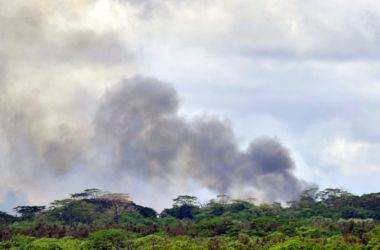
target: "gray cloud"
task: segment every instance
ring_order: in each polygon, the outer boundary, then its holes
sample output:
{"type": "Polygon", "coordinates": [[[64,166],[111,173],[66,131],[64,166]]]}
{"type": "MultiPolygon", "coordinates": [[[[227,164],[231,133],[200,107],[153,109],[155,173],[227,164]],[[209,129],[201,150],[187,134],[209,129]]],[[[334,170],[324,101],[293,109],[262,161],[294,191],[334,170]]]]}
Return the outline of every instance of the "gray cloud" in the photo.
{"type": "Polygon", "coordinates": [[[2,31],[0,35],[0,43],[4,52],[11,59],[36,60],[40,62],[71,63],[88,63],[95,64],[97,63],[110,65],[115,64],[125,64],[134,60],[135,58],[133,54],[123,43],[120,33],[110,30],[100,31],[93,27],[79,25],[69,28],[62,26],[62,22],[72,23],[81,22],[82,15],[93,8],[96,2],[84,1],[76,6],[61,2],[59,6],[37,0],[33,3],[20,3],[4,4],[0,3],[0,27],[2,31]],[[61,12],[58,7],[67,8],[68,12],[61,12]],[[73,9],[74,6],[77,10],[73,9]]]}
{"type": "Polygon", "coordinates": [[[58,55],[63,61],[70,62],[78,62],[89,61],[93,63],[96,62],[103,64],[121,64],[133,61],[135,57],[132,52],[127,50],[123,45],[117,33],[109,33],[97,34],[92,31],[87,31],[86,30],[67,34],[67,41],[63,47],[64,51],[60,51],[57,47],[58,55]]]}
{"type": "Polygon", "coordinates": [[[136,9],[138,13],[137,17],[143,28],[141,40],[145,40],[145,35],[155,43],[166,42],[185,48],[190,47],[202,48],[217,54],[221,53],[238,55],[256,60],[267,59],[273,59],[283,61],[293,60],[342,61],[369,60],[376,60],[380,57],[379,48],[379,20],[378,3],[371,1],[361,1],[360,4],[353,2],[329,1],[267,1],[261,0],[253,2],[225,0],[216,2],[211,1],[122,1],[125,5],[136,9]]]}

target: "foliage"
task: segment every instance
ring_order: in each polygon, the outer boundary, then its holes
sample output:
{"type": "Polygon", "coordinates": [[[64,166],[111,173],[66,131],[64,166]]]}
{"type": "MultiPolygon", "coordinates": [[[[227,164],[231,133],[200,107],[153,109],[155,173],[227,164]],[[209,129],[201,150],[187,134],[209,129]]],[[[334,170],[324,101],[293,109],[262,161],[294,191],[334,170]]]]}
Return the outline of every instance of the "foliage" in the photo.
{"type": "Polygon", "coordinates": [[[304,191],[297,200],[289,202],[285,208],[280,203],[254,204],[253,199],[241,200],[234,200],[223,194],[205,204],[200,204],[195,196],[182,195],[174,199],[172,207],[165,209],[159,214],[151,208],[135,204],[128,195],[106,192],[96,189],[87,189],[82,192],[73,194],[67,199],[53,201],[49,207],[39,206],[20,206],[14,209],[19,216],[13,216],[0,211],[0,249],[151,249],[187,249],[191,250],[212,249],[238,249],[242,250],[255,249],[273,250],[278,249],[380,249],[380,193],[367,194],[357,196],[340,189],[328,189],[320,191],[313,187],[304,191]]]}

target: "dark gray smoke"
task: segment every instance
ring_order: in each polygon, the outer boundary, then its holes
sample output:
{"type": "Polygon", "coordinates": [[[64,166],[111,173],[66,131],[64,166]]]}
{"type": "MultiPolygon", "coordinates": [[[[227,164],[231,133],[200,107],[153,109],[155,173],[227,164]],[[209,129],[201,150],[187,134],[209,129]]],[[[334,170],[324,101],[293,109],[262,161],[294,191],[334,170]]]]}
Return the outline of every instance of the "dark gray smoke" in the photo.
{"type": "Polygon", "coordinates": [[[305,187],[305,183],[293,175],[294,164],[287,150],[277,140],[269,138],[261,138],[253,141],[246,150],[240,150],[230,125],[216,117],[206,115],[188,120],[178,114],[179,101],[176,91],[170,86],[150,78],[136,77],[125,80],[107,93],[96,115],[94,123],[96,145],[98,145],[99,155],[105,154],[108,159],[109,170],[118,173],[116,177],[124,174],[136,176],[144,179],[148,182],[159,182],[171,185],[179,185],[179,179],[191,178],[202,185],[218,193],[225,193],[245,195],[255,195],[266,200],[288,200],[293,198],[305,187]]]}

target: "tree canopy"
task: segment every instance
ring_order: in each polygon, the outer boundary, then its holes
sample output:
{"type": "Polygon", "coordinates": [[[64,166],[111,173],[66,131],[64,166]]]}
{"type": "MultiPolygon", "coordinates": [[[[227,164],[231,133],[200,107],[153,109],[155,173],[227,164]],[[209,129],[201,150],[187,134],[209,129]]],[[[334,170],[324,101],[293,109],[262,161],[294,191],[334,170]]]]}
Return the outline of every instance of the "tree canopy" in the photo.
{"type": "Polygon", "coordinates": [[[272,249],[380,249],[380,193],[363,194],[359,196],[338,188],[331,188],[319,191],[315,186],[303,191],[297,200],[290,201],[286,207],[279,203],[256,203],[254,199],[234,199],[227,195],[220,195],[206,203],[199,203],[197,196],[183,195],[174,198],[172,207],[164,209],[160,214],[151,208],[139,205],[133,202],[128,194],[105,192],[98,189],[87,189],[79,193],[71,194],[69,198],[53,201],[47,206],[20,205],[14,209],[17,217],[0,211],[0,249],[272,249]]]}

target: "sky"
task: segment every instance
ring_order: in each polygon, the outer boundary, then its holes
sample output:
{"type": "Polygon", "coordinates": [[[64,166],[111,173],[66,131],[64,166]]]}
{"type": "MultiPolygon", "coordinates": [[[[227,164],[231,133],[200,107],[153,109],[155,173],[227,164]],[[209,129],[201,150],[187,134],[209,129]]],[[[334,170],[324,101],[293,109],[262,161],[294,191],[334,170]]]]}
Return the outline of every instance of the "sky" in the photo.
{"type": "MultiPolygon", "coordinates": [[[[378,192],[378,176],[380,172],[380,80],[380,3],[376,1],[323,0],[319,1],[299,0],[94,0],[47,1],[43,0],[0,1],[0,210],[9,211],[13,206],[23,204],[43,204],[89,187],[128,193],[138,202],[160,209],[168,205],[177,194],[189,193],[208,199],[220,192],[238,193],[237,180],[249,172],[248,167],[234,173],[232,165],[238,165],[263,147],[268,147],[284,155],[287,168],[271,179],[246,179],[244,184],[249,195],[276,200],[282,198],[268,191],[287,186],[283,180],[291,180],[291,190],[295,192],[308,185],[317,185],[321,188],[341,187],[355,194],[378,192]],[[232,186],[224,188],[218,181],[217,159],[202,158],[199,148],[203,137],[220,142],[217,146],[210,144],[211,152],[220,157],[220,145],[235,157],[231,162],[226,158],[226,169],[232,170],[234,178],[227,180],[232,186]],[[152,140],[114,132],[130,126],[123,117],[135,117],[133,112],[150,112],[143,126],[150,131],[152,124],[162,129],[154,130],[152,140]],[[170,147],[157,151],[144,144],[154,145],[155,141],[176,143],[176,137],[170,137],[167,129],[171,126],[178,139],[184,140],[180,152],[170,147]],[[186,152],[185,147],[202,167],[193,169],[182,167],[186,152]],[[136,159],[137,163],[147,167],[149,174],[140,172],[128,159],[136,159]],[[152,150],[152,155],[135,157],[142,149],[152,150]],[[154,154],[168,154],[164,161],[154,154]],[[164,164],[171,167],[162,174],[164,164]],[[123,136],[126,141],[114,139],[123,136]]],[[[256,157],[252,167],[257,172],[259,168],[256,157]]],[[[281,193],[286,199],[292,196],[288,193],[281,193]]]]}

